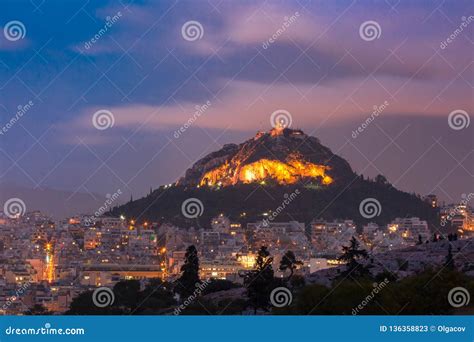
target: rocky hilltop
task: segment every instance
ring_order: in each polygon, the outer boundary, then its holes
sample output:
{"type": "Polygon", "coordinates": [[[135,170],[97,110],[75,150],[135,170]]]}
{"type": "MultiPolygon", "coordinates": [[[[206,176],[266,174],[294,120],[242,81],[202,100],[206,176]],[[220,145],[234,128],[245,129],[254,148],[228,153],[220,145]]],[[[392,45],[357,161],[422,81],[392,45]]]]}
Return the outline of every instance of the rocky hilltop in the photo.
{"type": "Polygon", "coordinates": [[[371,221],[380,224],[386,224],[397,217],[410,217],[415,216],[434,224],[439,221],[437,209],[432,207],[417,195],[404,192],[395,188],[382,175],[370,180],[355,173],[347,161],[333,153],[315,137],[311,137],[300,130],[284,128],[276,128],[266,132],[259,132],[252,138],[240,144],[229,144],[197,161],[174,185],[160,186],[145,197],[113,209],[111,215],[117,216],[122,215],[142,221],[147,220],[162,222],[170,222],[183,227],[198,226],[208,227],[212,218],[223,213],[232,220],[240,222],[244,228],[247,223],[267,218],[269,214],[284,204],[285,209],[279,211],[277,221],[286,221],[295,220],[309,224],[314,219],[350,219],[361,225],[371,221]],[[359,208],[361,202],[369,198],[375,199],[381,204],[376,216],[368,218],[361,215],[359,208]],[[182,204],[189,199],[200,200],[199,216],[195,220],[183,216],[182,204]]]}
{"type": "Polygon", "coordinates": [[[220,150],[209,154],[194,164],[178,182],[179,185],[190,186],[228,186],[240,184],[259,183],[263,182],[283,185],[292,184],[303,181],[328,186],[336,182],[356,176],[347,161],[331,152],[329,148],[322,145],[317,138],[306,135],[303,131],[285,128],[275,128],[268,132],[259,132],[255,137],[240,144],[227,144],[220,150]]]}

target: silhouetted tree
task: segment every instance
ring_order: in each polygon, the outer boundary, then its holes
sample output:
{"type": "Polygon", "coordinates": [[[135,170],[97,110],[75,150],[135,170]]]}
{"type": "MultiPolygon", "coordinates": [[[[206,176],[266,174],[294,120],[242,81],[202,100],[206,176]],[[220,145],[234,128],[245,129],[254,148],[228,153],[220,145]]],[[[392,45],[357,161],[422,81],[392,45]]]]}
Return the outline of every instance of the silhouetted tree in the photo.
{"type": "Polygon", "coordinates": [[[172,284],[167,283],[162,281],[161,279],[156,278],[154,279],[150,279],[144,290],[140,294],[140,301],[139,305],[136,310],[136,313],[147,314],[157,314],[166,312],[168,308],[176,306],[176,301],[174,298],[172,290],[172,284]]]}
{"type": "Polygon", "coordinates": [[[120,281],[114,285],[113,290],[115,297],[114,304],[119,307],[125,312],[133,312],[137,307],[139,303],[140,289],[140,282],[137,280],[128,280],[124,281],[120,281]]]}
{"type": "Polygon", "coordinates": [[[346,276],[350,274],[353,275],[358,275],[362,276],[368,273],[366,268],[361,265],[358,261],[360,259],[366,259],[368,256],[367,251],[363,249],[359,249],[360,244],[354,236],[350,241],[350,246],[342,246],[343,254],[337,259],[345,262],[347,267],[345,272],[342,272],[342,276],[346,276]]]}
{"type": "Polygon", "coordinates": [[[304,276],[298,275],[296,275],[292,277],[290,281],[290,284],[293,289],[305,287],[306,283],[304,276]]]}
{"type": "Polygon", "coordinates": [[[287,280],[288,282],[292,277],[296,268],[299,266],[303,265],[303,262],[299,260],[296,260],[296,258],[295,254],[291,251],[287,251],[282,258],[280,262],[279,270],[284,272],[287,270],[291,271],[288,277],[287,280]]]}
{"type": "MultiPolygon", "coordinates": [[[[402,278],[396,281],[382,278],[379,282],[384,281],[385,285],[379,284],[379,291],[375,295],[374,299],[368,302],[357,314],[370,315],[385,315],[399,312],[405,315],[443,315],[456,313],[456,309],[451,306],[446,298],[450,290],[457,284],[462,284],[471,294],[474,289],[474,279],[461,272],[455,271],[445,271],[442,276],[438,276],[440,269],[429,269],[421,273],[402,278]]],[[[373,281],[368,279],[360,279],[356,282],[345,280],[338,283],[333,283],[331,287],[318,284],[309,284],[296,293],[292,305],[271,313],[293,315],[347,315],[354,314],[354,308],[357,308],[363,299],[374,290],[373,281]]]]}
{"type": "Polygon", "coordinates": [[[385,185],[389,185],[390,184],[386,178],[386,177],[380,174],[376,176],[374,180],[377,184],[385,185]]]}
{"type": "Polygon", "coordinates": [[[119,281],[113,288],[113,300],[108,306],[102,307],[95,305],[93,298],[93,291],[86,291],[81,293],[73,299],[69,309],[65,314],[68,315],[99,315],[148,314],[154,314],[163,313],[176,305],[170,283],[164,283],[159,279],[151,279],[143,291],[140,291],[140,282],[136,280],[119,281]]]}
{"type": "Polygon", "coordinates": [[[64,314],[69,315],[120,315],[125,313],[124,311],[115,306],[111,306],[99,307],[94,304],[93,297],[93,291],[86,291],[81,293],[73,299],[69,307],[69,310],[64,314]]]}
{"type": "Polygon", "coordinates": [[[455,269],[455,266],[453,257],[451,244],[449,244],[448,249],[448,253],[446,257],[444,266],[448,269],[453,270],[455,269]]]}
{"type": "Polygon", "coordinates": [[[243,275],[244,281],[244,285],[247,289],[248,303],[254,310],[255,315],[259,308],[268,311],[269,303],[269,298],[274,278],[274,273],[272,266],[273,259],[265,246],[262,246],[259,251],[257,256],[254,270],[247,272],[243,275]]]}
{"type": "Polygon", "coordinates": [[[241,287],[241,285],[232,282],[232,281],[220,279],[212,279],[210,283],[206,286],[202,293],[204,295],[220,291],[225,291],[236,288],[241,287]]]}
{"type": "Polygon", "coordinates": [[[200,285],[199,270],[199,263],[198,254],[197,250],[193,244],[187,248],[185,256],[185,261],[181,268],[182,275],[176,282],[175,290],[182,298],[190,296],[196,288],[196,284],[200,285]]]}
{"type": "Polygon", "coordinates": [[[420,245],[423,244],[422,237],[421,235],[418,235],[418,240],[416,244],[416,245],[420,245]]]}

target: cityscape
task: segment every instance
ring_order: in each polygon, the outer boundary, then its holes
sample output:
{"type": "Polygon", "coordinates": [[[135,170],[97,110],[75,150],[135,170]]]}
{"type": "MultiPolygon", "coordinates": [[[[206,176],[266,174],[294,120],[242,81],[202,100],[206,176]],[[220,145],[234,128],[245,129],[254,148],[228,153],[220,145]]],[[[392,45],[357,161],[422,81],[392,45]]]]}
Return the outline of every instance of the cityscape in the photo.
{"type": "MultiPolygon", "coordinates": [[[[198,198],[188,198],[181,206],[181,215],[191,222],[182,226],[165,221],[150,221],[124,215],[112,216],[116,209],[110,205],[122,194],[120,190],[110,196],[95,213],[82,214],[58,220],[40,211],[24,212],[24,205],[19,198],[6,204],[0,222],[0,258],[2,262],[0,303],[1,313],[6,315],[37,314],[63,314],[71,311],[76,297],[91,290],[94,299],[98,289],[112,295],[105,304],[112,305],[113,292],[105,290],[133,280],[142,289],[155,284],[159,289],[179,285],[189,261],[190,248],[194,249],[198,267],[195,282],[203,287],[199,292],[206,291],[207,284],[213,284],[216,290],[206,293],[210,299],[215,294],[231,298],[245,296],[246,275],[255,269],[264,247],[267,261],[276,279],[300,279],[303,283],[328,285],[338,277],[349,264],[341,257],[342,251],[356,241],[358,248],[370,257],[371,261],[361,261],[360,268],[371,266],[370,274],[403,279],[432,268],[447,267],[447,252],[464,256],[456,258],[451,255],[453,266],[468,276],[474,276],[474,249],[471,242],[474,237],[474,213],[469,204],[474,194],[464,195],[460,203],[447,204],[439,203],[437,196],[430,194],[419,200],[436,212],[439,220],[433,225],[418,217],[397,217],[386,224],[377,224],[374,220],[383,209],[377,199],[369,198],[360,203],[360,215],[368,221],[360,226],[353,219],[339,218],[329,220],[315,218],[309,222],[282,221],[277,218],[302,193],[297,188],[293,193],[285,195],[280,207],[258,214],[259,220],[253,221],[245,211],[236,219],[230,219],[224,211],[207,222],[200,223],[198,219],[206,208],[198,198]]],[[[298,182],[303,191],[313,191],[315,178],[327,186],[326,175],[311,175],[304,171],[301,180],[290,178],[292,184],[298,182]]],[[[264,182],[283,180],[270,168],[265,168],[265,180],[243,177],[241,182],[248,185],[267,186],[264,182]]],[[[186,192],[182,179],[176,183],[162,186],[157,191],[165,191],[173,188],[186,192]]],[[[197,188],[208,187],[211,192],[220,191],[222,184],[218,181],[210,184],[198,183],[197,188]]],[[[278,125],[268,135],[279,140],[277,132],[294,132],[278,125]]],[[[173,312],[173,304],[166,307],[156,309],[156,313],[169,314],[173,312]]],[[[174,305],[180,307],[179,290],[175,289],[174,305]]],[[[242,173],[248,176],[250,172],[244,167],[242,173]]],[[[208,171],[203,172],[203,179],[208,179],[208,171]]],[[[376,182],[387,182],[379,177],[376,182]]],[[[175,314],[183,309],[174,309],[175,314]]],[[[269,185],[278,187],[286,185],[269,185]]]]}
{"type": "Polygon", "coordinates": [[[66,2],[3,1],[0,17],[0,316],[142,315],[159,316],[199,315],[278,316],[328,315],[439,316],[473,315],[474,311],[474,158],[472,117],[474,16],[472,1],[421,1],[416,3],[384,1],[119,1],[92,2],[75,0],[66,2]]]}

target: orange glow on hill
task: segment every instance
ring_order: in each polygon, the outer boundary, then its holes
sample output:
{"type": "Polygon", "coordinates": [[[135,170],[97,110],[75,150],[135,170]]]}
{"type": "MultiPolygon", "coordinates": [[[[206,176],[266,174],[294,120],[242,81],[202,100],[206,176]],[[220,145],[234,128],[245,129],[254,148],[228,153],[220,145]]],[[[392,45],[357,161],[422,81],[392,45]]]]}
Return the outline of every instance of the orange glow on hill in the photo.
{"type": "Polygon", "coordinates": [[[206,173],[200,181],[200,185],[213,185],[220,184],[224,186],[230,185],[234,185],[238,183],[248,183],[259,182],[271,179],[281,184],[292,184],[304,178],[321,178],[322,185],[328,185],[332,183],[333,179],[325,173],[329,167],[308,162],[294,159],[287,162],[283,162],[276,160],[261,159],[261,160],[240,167],[238,166],[232,169],[230,165],[226,163],[206,173]]]}

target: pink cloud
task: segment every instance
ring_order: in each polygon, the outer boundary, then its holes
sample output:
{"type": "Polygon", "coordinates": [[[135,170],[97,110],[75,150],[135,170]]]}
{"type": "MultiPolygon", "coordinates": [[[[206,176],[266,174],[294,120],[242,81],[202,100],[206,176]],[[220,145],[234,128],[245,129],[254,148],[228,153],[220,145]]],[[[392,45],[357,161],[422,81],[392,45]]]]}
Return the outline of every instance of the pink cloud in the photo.
{"type": "Polygon", "coordinates": [[[275,110],[284,109],[291,113],[294,127],[319,126],[332,125],[343,121],[366,118],[373,110],[373,106],[379,106],[387,100],[389,104],[383,115],[407,115],[446,116],[454,109],[459,107],[472,112],[472,104],[466,100],[466,95],[457,88],[448,90],[442,100],[435,98],[442,84],[429,83],[415,80],[405,85],[403,79],[386,78],[377,80],[373,79],[347,80],[331,86],[313,86],[302,84],[295,85],[285,84],[275,84],[270,87],[260,83],[223,80],[222,85],[228,84],[223,95],[216,99],[205,99],[200,103],[186,103],[161,106],[145,105],[134,105],[106,107],[92,107],[82,112],[79,117],[67,125],[74,128],[79,136],[92,136],[90,142],[99,144],[111,142],[104,138],[110,133],[124,129],[145,132],[176,130],[192,121],[191,125],[212,128],[238,130],[253,130],[258,122],[261,130],[270,129],[270,116],[275,110]],[[114,125],[106,131],[101,132],[99,139],[97,130],[92,123],[92,116],[98,109],[106,109],[114,115],[114,125]],[[196,116],[196,106],[203,106],[207,101],[211,101],[209,107],[202,113],[196,116]],[[391,98],[387,88],[399,90],[395,98],[391,98]],[[380,83],[384,84],[385,89],[381,87],[380,83]]]}

